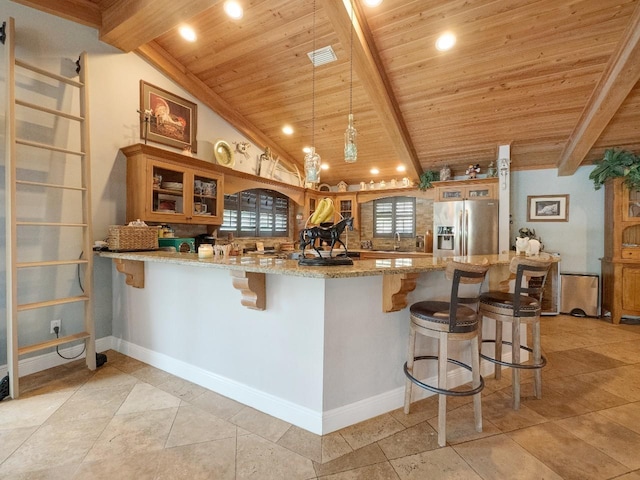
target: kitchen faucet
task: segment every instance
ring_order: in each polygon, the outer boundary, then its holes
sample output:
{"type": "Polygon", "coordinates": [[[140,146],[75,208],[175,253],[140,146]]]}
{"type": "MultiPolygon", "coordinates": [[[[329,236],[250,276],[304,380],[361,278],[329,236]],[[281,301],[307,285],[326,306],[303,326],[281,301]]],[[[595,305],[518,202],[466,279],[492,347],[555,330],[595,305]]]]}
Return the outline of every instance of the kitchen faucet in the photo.
{"type": "Polygon", "coordinates": [[[394,236],[395,237],[394,248],[396,251],[400,249],[400,233],[396,232],[394,236]]]}

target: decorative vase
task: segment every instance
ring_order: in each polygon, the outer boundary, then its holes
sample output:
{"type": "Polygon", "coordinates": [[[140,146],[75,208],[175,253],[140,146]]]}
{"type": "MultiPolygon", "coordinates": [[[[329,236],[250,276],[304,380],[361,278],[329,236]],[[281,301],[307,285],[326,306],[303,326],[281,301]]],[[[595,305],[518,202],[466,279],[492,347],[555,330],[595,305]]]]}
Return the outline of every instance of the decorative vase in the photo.
{"type": "Polygon", "coordinates": [[[451,171],[450,166],[446,165],[441,168],[440,173],[440,181],[447,181],[451,179],[451,171]]]}

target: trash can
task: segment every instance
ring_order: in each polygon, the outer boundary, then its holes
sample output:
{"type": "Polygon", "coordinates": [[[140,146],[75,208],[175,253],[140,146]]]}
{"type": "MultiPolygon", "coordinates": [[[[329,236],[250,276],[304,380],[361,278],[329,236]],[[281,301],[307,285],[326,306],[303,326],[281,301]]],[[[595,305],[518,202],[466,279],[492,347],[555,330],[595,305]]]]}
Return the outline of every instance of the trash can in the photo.
{"type": "Polygon", "coordinates": [[[585,316],[598,317],[600,304],[599,299],[599,274],[561,273],[561,304],[560,313],[570,314],[576,316],[585,316]]]}

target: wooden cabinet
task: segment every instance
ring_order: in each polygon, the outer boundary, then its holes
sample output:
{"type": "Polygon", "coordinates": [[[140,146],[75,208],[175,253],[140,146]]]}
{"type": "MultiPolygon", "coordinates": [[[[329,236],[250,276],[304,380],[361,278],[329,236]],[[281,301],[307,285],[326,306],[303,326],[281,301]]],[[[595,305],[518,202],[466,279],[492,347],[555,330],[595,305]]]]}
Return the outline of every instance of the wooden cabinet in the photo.
{"type": "Polygon", "coordinates": [[[476,179],[441,182],[433,182],[436,192],[436,201],[451,201],[481,199],[497,199],[497,190],[498,178],[488,178],[486,179],[476,179]]]}
{"type": "Polygon", "coordinates": [[[121,149],[127,158],[127,203],[126,216],[127,222],[137,219],[147,222],[212,225],[220,225],[222,221],[224,191],[223,174],[214,171],[209,163],[153,147],[138,144],[121,149]]]}
{"type": "Polygon", "coordinates": [[[609,180],[605,185],[605,223],[604,227],[605,237],[604,241],[605,255],[602,261],[602,309],[611,313],[612,323],[619,323],[622,316],[628,315],[635,316],[640,316],[640,191],[630,191],[624,184],[624,179],[609,180]]]}
{"type": "Polygon", "coordinates": [[[334,204],[336,212],[335,218],[335,222],[339,222],[342,218],[353,217],[354,222],[353,225],[354,229],[359,229],[359,221],[357,197],[356,193],[338,193],[334,198],[334,204]]]}

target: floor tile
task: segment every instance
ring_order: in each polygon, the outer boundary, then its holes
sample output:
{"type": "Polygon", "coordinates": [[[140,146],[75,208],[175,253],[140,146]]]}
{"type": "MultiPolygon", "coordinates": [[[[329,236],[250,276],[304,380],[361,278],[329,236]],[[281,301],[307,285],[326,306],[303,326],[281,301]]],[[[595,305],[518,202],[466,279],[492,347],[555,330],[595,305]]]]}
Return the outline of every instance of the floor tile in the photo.
{"type": "Polygon", "coordinates": [[[189,403],[207,391],[205,388],[183,379],[173,376],[156,387],[179,398],[189,403]]]}
{"type": "Polygon", "coordinates": [[[348,443],[352,449],[356,450],[360,448],[392,435],[404,429],[402,424],[389,414],[385,414],[370,419],[353,426],[347,427],[339,431],[339,432],[348,443]]]}
{"type": "Polygon", "coordinates": [[[611,421],[606,417],[598,413],[592,413],[566,419],[555,422],[567,431],[591,445],[632,470],[640,469],[640,434],[611,421]]]}
{"type": "Polygon", "coordinates": [[[499,391],[489,396],[483,397],[482,405],[483,419],[488,420],[502,432],[506,432],[546,422],[548,419],[525,405],[521,405],[519,410],[512,409],[512,395],[503,391],[499,391]]]}
{"type": "Polygon", "coordinates": [[[0,416],[0,429],[19,428],[38,426],[42,424],[50,417],[73,395],[74,391],[66,390],[66,391],[54,393],[48,393],[36,396],[14,399],[4,399],[0,405],[2,413],[0,416]]]}
{"type": "Polygon", "coordinates": [[[576,376],[576,379],[595,385],[613,394],[630,401],[640,401],[640,365],[629,365],[625,366],[603,371],[579,375],[576,376]]]}
{"type": "Polygon", "coordinates": [[[111,418],[119,409],[131,391],[134,385],[127,385],[117,386],[107,389],[82,389],[77,391],[62,405],[56,411],[47,421],[47,423],[66,422],[74,420],[96,418],[111,418]]]}
{"type": "MultiPolygon", "coordinates": [[[[464,442],[483,437],[500,433],[500,431],[492,422],[483,418],[481,433],[476,431],[472,404],[468,404],[460,408],[447,413],[446,424],[446,441],[451,444],[464,442]]],[[[437,431],[438,417],[429,420],[430,425],[437,431]]]]}
{"type": "Polygon", "coordinates": [[[562,378],[557,378],[547,379],[543,381],[543,395],[546,390],[551,390],[565,397],[580,399],[580,403],[587,406],[593,410],[598,410],[612,407],[628,403],[628,400],[613,394],[601,388],[597,384],[591,383],[583,382],[574,377],[566,377],[562,378]]]}
{"type": "Polygon", "coordinates": [[[124,479],[147,480],[155,480],[157,476],[160,452],[151,452],[149,453],[138,453],[134,455],[125,455],[107,458],[108,459],[82,463],[77,469],[72,480],[105,480],[124,479]]]}
{"type": "MultiPolygon", "coordinates": [[[[234,480],[241,477],[236,477],[236,437],[166,449],[158,455],[158,468],[155,480],[174,480],[178,479],[193,480],[234,480]]],[[[291,459],[284,459],[285,463],[291,459]]],[[[253,477],[257,478],[268,478],[266,477],[253,477]]]]}
{"type": "Polygon", "coordinates": [[[422,423],[406,429],[379,441],[378,444],[383,451],[386,457],[390,460],[431,450],[438,448],[437,431],[426,421],[422,423]]]}
{"type": "MultiPolygon", "coordinates": [[[[611,343],[589,347],[586,350],[594,352],[628,364],[638,363],[640,359],[640,338],[622,341],[621,342],[611,343]]],[[[640,333],[640,328],[638,328],[638,332],[640,333]]]]}
{"type": "Polygon", "coordinates": [[[318,477],[324,476],[356,469],[367,466],[388,461],[378,444],[374,443],[330,461],[322,464],[314,463],[315,470],[318,477]]]}
{"type": "Polygon", "coordinates": [[[215,416],[209,414],[193,406],[186,405],[179,408],[171,429],[169,436],[165,445],[167,448],[211,441],[226,438],[236,438],[237,427],[230,423],[215,416]]]}
{"type": "Polygon", "coordinates": [[[438,395],[432,395],[430,397],[411,403],[410,408],[410,412],[408,415],[404,413],[404,407],[389,412],[391,416],[392,416],[404,426],[409,427],[414,426],[438,415],[438,395]]]}
{"type": "Polygon", "coordinates": [[[363,479],[370,480],[398,480],[399,478],[395,471],[389,462],[384,462],[348,471],[326,476],[318,477],[318,480],[359,480],[363,479]]]}
{"type": "Polygon", "coordinates": [[[455,451],[484,479],[493,479],[526,480],[531,479],[562,480],[560,476],[506,435],[497,435],[454,446],[455,451]]]}
{"type": "Polygon", "coordinates": [[[426,452],[390,461],[401,480],[481,480],[481,477],[450,447],[445,447],[440,449],[426,452]]]}
{"type": "Polygon", "coordinates": [[[626,405],[600,410],[599,413],[607,418],[611,421],[628,428],[640,434],[640,402],[634,402],[626,405]]]}
{"type": "Polygon", "coordinates": [[[137,384],[140,381],[135,377],[121,371],[113,367],[107,366],[106,365],[96,370],[95,374],[80,388],[85,389],[108,389],[120,386],[137,384]]]}
{"type": "Polygon", "coordinates": [[[290,424],[281,420],[249,407],[244,407],[242,410],[228,420],[230,422],[252,433],[254,433],[272,442],[277,442],[291,426],[290,424]]]}
{"type": "Polygon", "coordinates": [[[607,479],[629,472],[628,468],[554,423],[548,423],[508,433],[511,438],[526,450],[544,463],[566,480],[576,480],[607,479]]]}
{"type": "Polygon", "coordinates": [[[146,383],[139,383],[134,386],[116,414],[121,415],[138,412],[163,409],[168,408],[178,407],[181,401],[180,399],[166,392],[146,383]]]}
{"type": "Polygon", "coordinates": [[[317,435],[292,425],[277,442],[277,444],[313,461],[320,463],[322,462],[322,435],[317,435]]]}
{"type": "Polygon", "coordinates": [[[173,376],[168,373],[156,368],[151,366],[146,365],[143,367],[135,370],[131,372],[130,371],[131,375],[137,378],[141,381],[150,385],[157,386],[169,380],[173,376]]]}
{"type": "Polygon", "coordinates": [[[315,472],[311,461],[285,448],[268,441],[256,435],[249,435],[237,438],[236,475],[237,480],[253,479],[270,480],[280,480],[284,479],[297,480],[305,480],[315,478],[315,472]]]}
{"type": "Polygon", "coordinates": [[[192,405],[197,406],[203,410],[220,418],[227,420],[241,411],[245,407],[243,404],[214,392],[207,390],[190,401],[192,405]]]}
{"type": "Polygon", "coordinates": [[[36,431],[37,427],[27,427],[23,428],[0,430],[0,464],[36,431]]]}

